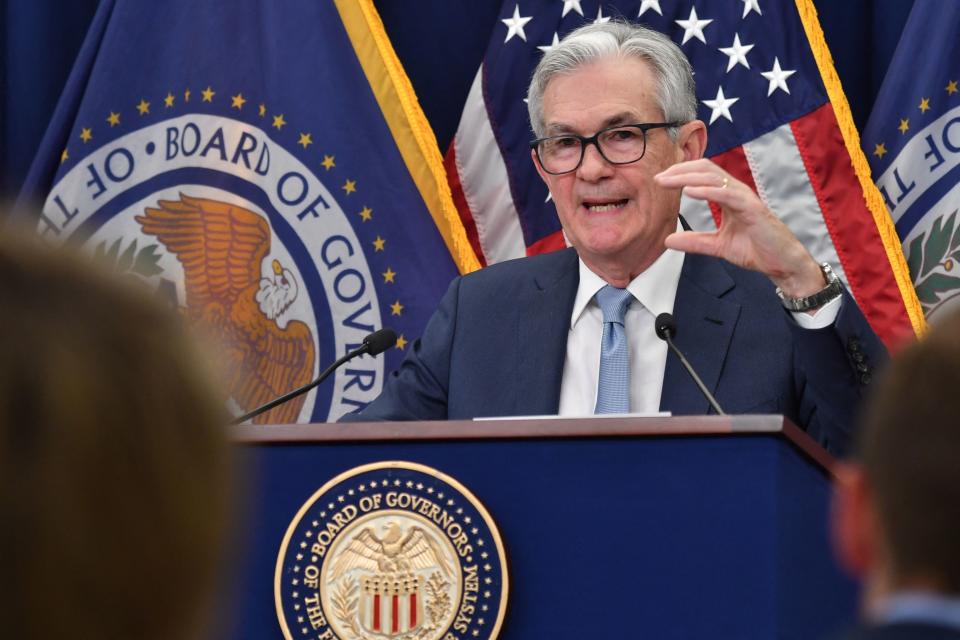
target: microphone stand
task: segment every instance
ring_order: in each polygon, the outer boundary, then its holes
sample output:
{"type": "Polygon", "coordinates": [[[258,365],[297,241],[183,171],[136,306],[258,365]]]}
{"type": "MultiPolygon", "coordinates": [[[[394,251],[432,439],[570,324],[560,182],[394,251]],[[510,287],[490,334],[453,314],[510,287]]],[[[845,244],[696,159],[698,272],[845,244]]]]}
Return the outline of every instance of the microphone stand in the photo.
{"type": "Polygon", "coordinates": [[[370,351],[370,344],[365,344],[355,350],[348,353],[333,363],[320,374],[317,379],[309,383],[283,395],[241,416],[230,421],[231,426],[238,425],[259,415],[302,394],[306,393],[320,384],[335,370],[344,363],[358,356],[366,353],[370,351]]]}
{"type": "Polygon", "coordinates": [[[718,415],[727,415],[720,407],[713,396],[706,387],[691,365],[682,353],[674,344],[668,333],[664,338],[670,348],[680,361],[702,393],[706,398],[713,409],[718,415]]]}
{"type": "Polygon", "coordinates": [[[678,348],[674,344],[672,338],[676,330],[676,324],[672,315],[668,313],[660,313],[655,320],[655,329],[656,335],[667,343],[669,348],[677,357],[687,372],[693,380],[714,411],[719,415],[727,415],[720,407],[716,400],[697,374],[693,367],[678,348]]]}

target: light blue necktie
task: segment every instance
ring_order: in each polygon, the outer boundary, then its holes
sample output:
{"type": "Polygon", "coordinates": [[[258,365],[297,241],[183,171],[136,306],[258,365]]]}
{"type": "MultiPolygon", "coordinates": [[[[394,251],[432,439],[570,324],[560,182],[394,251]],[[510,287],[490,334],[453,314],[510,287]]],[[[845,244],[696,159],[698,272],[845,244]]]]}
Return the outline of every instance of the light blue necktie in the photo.
{"type": "Polygon", "coordinates": [[[630,374],[628,345],[624,327],[624,319],[627,310],[634,298],[628,290],[606,285],[594,297],[603,312],[603,327],[597,400],[595,414],[616,413],[629,413],[629,400],[630,374]]]}

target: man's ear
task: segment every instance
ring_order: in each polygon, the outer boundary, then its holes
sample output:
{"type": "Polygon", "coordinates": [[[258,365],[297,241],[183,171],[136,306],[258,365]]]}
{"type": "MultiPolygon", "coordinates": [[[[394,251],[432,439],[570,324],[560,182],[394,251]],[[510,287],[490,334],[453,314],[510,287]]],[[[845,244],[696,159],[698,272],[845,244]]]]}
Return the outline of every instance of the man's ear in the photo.
{"type": "Polygon", "coordinates": [[[831,517],[831,524],[834,547],[840,563],[847,572],[858,578],[864,579],[877,568],[879,536],[878,520],[872,491],[863,468],[855,464],[839,464],[837,470],[831,517]]]}
{"type": "Polygon", "coordinates": [[[549,183],[548,178],[549,174],[546,173],[541,166],[536,153],[535,150],[531,149],[531,158],[534,165],[537,171],[541,178],[547,186],[549,192],[549,183]]]}
{"type": "Polygon", "coordinates": [[[702,158],[705,152],[708,138],[706,125],[700,120],[693,120],[681,126],[678,141],[678,145],[682,154],[682,161],[696,160],[702,158]]]}

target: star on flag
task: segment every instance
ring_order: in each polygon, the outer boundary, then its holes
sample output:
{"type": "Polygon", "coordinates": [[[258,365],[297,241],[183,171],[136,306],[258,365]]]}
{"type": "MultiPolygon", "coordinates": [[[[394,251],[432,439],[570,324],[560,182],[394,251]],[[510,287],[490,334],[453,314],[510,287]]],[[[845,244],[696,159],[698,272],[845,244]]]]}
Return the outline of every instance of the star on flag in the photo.
{"type": "Polygon", "coordinates": [[[513,16],[510,18],[501,20],[508,28],[508,32],[504,42],[509,42],[515,36],[519,36],[523,41],[527,41],[524,27],[533,17],[520,17],[519,5],[515,5],[513,16]]]}
{"type": "Polygon", "coordinates": [[[700,19],[697,14],[695,6],[692,6],[689,18],[686,20],[676,20],[676,23],[685,30],[681,45],[687,43],[690,39],[695,37],[706,45],[706,41],[703,29],[714,21],[711,19],[700,19]]]}
{"type": "Polygon", "coordinates": [[[584,16],[582,8],[580,4],[581,0],[564,0],[564,6],[562,12],[561,17],[565,17],[571,10],[575,10],[579,15],[584,16]]]}
{"type": "Polygon", "coordinates": [[[704,104],[712,109],[709,124],[712,124],[721,116],[733,123],[733,119],[729,108],[740,99],[735,97],[728,98],[724,95],[722,87],[719,87],[716,98],[712,100],[703,100],[704,104]]]}
{"type": "Polygon", "coordinates": [[[745,45],[741,44],[739,34],[735,34],[733,43],[730,47],[720,48],[721,52],[728,56],[728,65],[726,71],[729,73],[738,63],[749,70],[750,66],[745,55],[754,48],[754,44],[745,45]]]}
{"type": "Polygon", "coordinates": [[[663,15],[662,10],[660,6],[660,0],[642,0],[641,5],[639,9],[638,17],[642,17],[645,12],[649,10],[653,10],[654,11],[662,16],[663,15]]]}
{"type": "Polygon", "coordinates": [[[767,95],[768,97],[777,89],[781,89],[788,94],[790,93],[786,80],[797,72],[794,70],[785,70],[781,69],[778,57],[775,57],[773,68],[769,71],[760,73],[769,82],[767,95]]]}
{"type": "Polygon", "coordinates": [[[744,7],[742,18],[746,18],[748,14],[755,10],[757,14],[762,16],[762,12],[759,6],[759,0],[742,0],[744,7]]]}
{"type": "Polygon", "coordinates": [[[537,48],[544,53],[549,52],[552,48],[556,47],[559,43],[558,33],[554,32],[552,41],[549,45],[539,46],[537,48]]]}

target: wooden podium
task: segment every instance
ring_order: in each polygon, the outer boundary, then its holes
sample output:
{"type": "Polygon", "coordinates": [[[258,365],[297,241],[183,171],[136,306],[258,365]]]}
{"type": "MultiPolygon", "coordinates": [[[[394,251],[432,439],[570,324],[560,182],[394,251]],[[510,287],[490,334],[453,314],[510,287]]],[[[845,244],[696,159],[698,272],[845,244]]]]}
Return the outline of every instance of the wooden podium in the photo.
{"type": "Polygon", "coordinates": [[[501,639],[609,638],[820,638],[855,618],[857,587],[837,569],[828,541],[828,508],[833,460],[801,430],[779,415],[728,416],[333,424],[235,427],[235,437],[247,466],[247,536],[238,558],[232,604],[232,639],[283,639],[274,604],[274,568],[286,529],[304,502],[331,478],[354,467],[379,461],[402,460],[428,465],[458,480],[483,503],[499,527],[508,562],[509,598],[501,639]]]}

